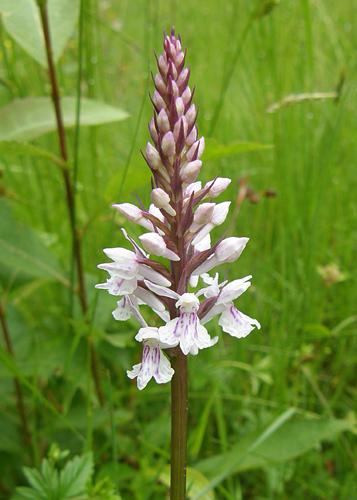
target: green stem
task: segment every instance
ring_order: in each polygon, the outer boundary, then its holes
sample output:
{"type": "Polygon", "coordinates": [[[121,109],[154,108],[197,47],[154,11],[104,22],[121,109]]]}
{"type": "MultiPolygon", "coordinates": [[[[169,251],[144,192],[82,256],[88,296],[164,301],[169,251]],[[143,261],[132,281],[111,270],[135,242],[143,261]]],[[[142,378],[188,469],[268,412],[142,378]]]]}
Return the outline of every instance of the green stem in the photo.
{"type": "Polygon", "coordinates": [[[187,406],[188,402],[187,379],[187,356],[183,354],[180,347],[176,346],[174,355],[171,359],[171,363],[175,373],[171,382],[171,483],[170,500],[185,500],[186,496],[186,474],[187,452],[187,406]]]}

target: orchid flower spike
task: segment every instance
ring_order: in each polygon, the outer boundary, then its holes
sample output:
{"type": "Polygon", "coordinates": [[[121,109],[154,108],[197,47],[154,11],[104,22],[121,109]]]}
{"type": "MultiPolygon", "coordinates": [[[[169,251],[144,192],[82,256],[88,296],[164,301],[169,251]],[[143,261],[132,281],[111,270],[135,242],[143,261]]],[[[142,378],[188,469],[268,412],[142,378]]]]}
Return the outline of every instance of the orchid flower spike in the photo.
{"type": "Polygon", "coordinates": [[[129,378],[137,378],[137,386],[141,391],[153,377],[158,384],[168,382],[175,375],[169,360],[163,352],[167,348],[170,359],[176,360],[217,344],[218,337],[211,338],[205,326],[214,316],[219,316],[218,322],[224,332],[238,338],[246,337],[255,327],[260,328],[260,323],[237,310],[233,303],[250,285],[250,276],[239,280],[218,282],[218,274],[213,278],[208,273],[218,265],[237,261],[249,240],[245,237],[235,237],[221,238],[212,245],[211,236],[226,220],[230,206],[230,201],[215,203],[215,199],[225,191],[231,182],[230,178],[217,177],[204,185],[197,179],[203,166],[205,142],[199,135],[196,123],[198,108],[193,101],[194,89],[189,86],[190,68],[186,64],[186,50],[182,48],[181,40],[173,28],[169,35],[164,34],[163,53],[157,57],[158,71],[153,77],[153,90],[150,97],[153,107],[153,116],[148,126],[151,140],[147,144],[142,154],[151,172],[151,205],[147,208],[139,199],[139,207],[128,202],[113,205],[128,222],[140,225],[146,232],[139,236],[140,246],[123,231],[132,248],[108,248],[103,251],[113,261],[97,266],[109,273],[108,281],[95,286],[119,297],[113,316],[115,320],[124,321],[133,316],[141,327],[135,339],[143,345],[142,361],[127,372],[129,378]],[[154,328],[147,325],[150,317],[146,318],[141,308],[144,304],[158,315],[163,324],[154,328]],[[197,289],[194,294],[190,292],[189,285],[197,289]]]}

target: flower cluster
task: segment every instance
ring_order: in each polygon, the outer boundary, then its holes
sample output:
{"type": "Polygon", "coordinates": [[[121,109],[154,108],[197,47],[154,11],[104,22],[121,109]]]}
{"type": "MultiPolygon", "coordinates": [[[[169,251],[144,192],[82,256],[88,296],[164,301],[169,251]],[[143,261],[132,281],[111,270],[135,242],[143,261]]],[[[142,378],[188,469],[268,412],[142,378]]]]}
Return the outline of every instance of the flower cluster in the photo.
{"type": "Polygon", "coordinates": [[[229,186],[230,179],[217,177],[204,186],[197,180],[202,164],[201,157],[205,147],[204,138],[199,138],[196,120],[198,111],[192,101],[194,92],[188,85],[190,69],[184,66],[186,53],[182,51],[180,36],[176,39],[173,28],[170,36],[164,36],[164,53],[157,58],[158,72],[153,79],[155,88],[151,98],[155,113],[148,126],[152,142],[148,142],[144,157],[152,173],[151,205],[147,210],[140,201],[140,208],[129,203],[113,205],[128,221],[136,223],[149,231],[139,237],[141,247],[122,230],[134,249],[116,248],[104,249],[105,254],[114,262],[98,265],[100,269],[106,270],[111,277],[103,284],[97,284],[97,288],[107,289],[110,294],[121,297],[113,314],[116,320],[126,320],[133,315],[142,326],[135,339],[143,344],[142,362],[126,373],[131,378],[137,377],[137,387],[142,390],[153,376],[158,384],[170,381],[174,372],[163,350],[179,347],[185,355],[197,354],[199,350],[214,345],[219,337],[211,338],[204,325],[219,314],[219,324],[226,333],[238,338],[246,337],[255,327],[260,328],[258,321],[247,316],[236,309],[233,302],[250,286],[250,276],[230,282],[218,283],[218,274],[213,278],[207,273],[220,264],[232,262],[239,258],[249,238],[239,237],[221,238],[211,246],[210,231],[223,223],[227,216],[230,202],[217,203],[213,201],[229,186]],[[140,311],[142,304],[148,305],[165,323],[159,328],[148,327],[140,311]],[[149,256],[165,257],[169,262],[169,268],[149,256]],[[188,292],[189,286],[196,289],[200,277],[204,287],[195,293],[188,292]]]}

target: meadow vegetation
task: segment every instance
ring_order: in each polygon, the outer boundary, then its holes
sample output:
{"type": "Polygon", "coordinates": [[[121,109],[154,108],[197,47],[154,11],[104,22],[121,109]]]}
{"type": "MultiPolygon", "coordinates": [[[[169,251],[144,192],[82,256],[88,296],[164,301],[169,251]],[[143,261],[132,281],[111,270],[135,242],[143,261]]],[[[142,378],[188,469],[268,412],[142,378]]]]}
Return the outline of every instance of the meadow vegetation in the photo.
{"type": "MultiPolygon", "coordinates": [[[[80,12],[56,65],[60,96],[73,96],[65,117],[68,163],[61,162],[56,126],[40,131],[41,100],[16,109],[13,100],[51,96],[51,87],[47,69],[21,46],[4,20],[0,36],[0,312],[2,332],[0,347],[0,498],[48,499],[83,498],[115,500],[159,500],[167,498],[170,439],[170,387],[151,383],[141,393],[125,374],[141,357],[141,346],[133,340],[139,326],[134,319],[120,323],[111,317],[116,298],[93,288],[107,276],[95,267],[104,261],[103,248],[127,245],[119,228],[125,227],[135,239],[141,232],[111,208],[112,203],[136,202],[136,193],[147,207],[150,202],[150,173],[140,153],[149,139],[148,127],[153,111],[147,91],[154,92],[150,72],[156,70],[154,52],[161,54],[163,30],[175,27],[187,49],[191,87],[195,85],[199,133],[207,138],[201,173],[203,183],[219,175],[233,178],[224,198],[233,201],[224,229],[229,235],[250,237],[247,249],[229,269],[230,280],[252,274],[252,286],[239,300],[239,308],[263,326],[239,341],[221,333],[215,320],[208,325],[211,336],[220,335],[217,346],[189,359],[189,384],[188,499],[219,500],[351,500],[357,497],[356,419],[357,303],[356,271],[357,249],[357,84],[357,55],[356,12],[352,2],[294,0],[277,2],[178,0],[88,0],[80,5],[80,12]],[[77,238],[81,246],[87,304],[84,309],[77,278],[74,246],[63,172],[67,167],[73,184],[77,238]],[[108,108],[82,108],[87,117],[79,128],[75,111],[78,96],[108,104],[108,108]],[[93,378],[94,358],[98,375],[97,388],[93,378]],[[16,487],[31,485],[32,490],[14,491],[16,487]]],[[[0,10],[5,18],[9,2],[0,1],[0,10]]],[[[160,323],[152,314],[151,324],[157,327],[160,323]]]]}

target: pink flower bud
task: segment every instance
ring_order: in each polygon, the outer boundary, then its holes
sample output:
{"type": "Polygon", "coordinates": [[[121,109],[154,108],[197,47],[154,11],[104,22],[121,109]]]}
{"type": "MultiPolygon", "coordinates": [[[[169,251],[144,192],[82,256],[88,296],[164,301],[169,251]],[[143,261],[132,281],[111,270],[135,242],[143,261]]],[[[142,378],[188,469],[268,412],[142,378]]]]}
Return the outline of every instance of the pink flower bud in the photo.
{"type": "Polygon", "coordinates": [[[156,129],[154,119],[152,118],[150,122],[149,129],[150,135],[152,139],[156,144],[158,140],[158,135],[156,129]]]}
{"type": "Polygon", "coordinates": [[[160,156],[156,149],[148,142],[147,145],[145,153],[146,157],[147,160],[150,166],[153,170],[156,170],[162,167],[162,164],[160,156]]]}
{"type": "Polygon", "coordinates": [[[168,213],[173,216],[177,215],[176,214],[176,211],[171,207],[170,202],[171,201],[169,196],[165,191],[160,188],[156,188],[151,191],[150,197],[155,206],[160,209],[163,209],[168,213]]]}
{"type": "Polygon", "coordinates": [[[198,175],[201,167],[203,163],[199,160],[194,160],[196,161],[189,162],[186,166],[182,168],[181,173],[181,177],[182,181],[188,184],[194,182],[198,175]]]}
{"type": "Polygon", "coordinates": [[[198,225],[202,225],[206,224],[210,221],[215,207],[215,203],[201,203],[203,204],[199,205],[194,213],[194,215],[193,219],[194,223],[198,225]]]}
{"type": "Polygon", "coordinates": [[[167,74],[168,66],[167,60],[166,53],[163,55],[161,55],[160,54],[158,64],[159,62],[159,67],[161,70],[165,75],[167,74]]]}
{"type": "Polygon", "coordinates": [[[170,130],[170,125],[168,117],[166,111],[163,109],[161,109],[161,110],[157,117],[157,121],[160,131],[164,134],[170,130]]]}
{"type": "Polygon", "coordinates": [[[131,222],[133,222],[137,223],[143,216],[142,217],[142,212],[139,208],[132,204],[128,203],[124,203],[120,204],[117,204],[111,205],[120,212],[125,217],[131,222]]]}
{"type": "Polygon", "coordinates": [[[190,87],[189,89],[188,85],[182,94],[181,97],[185,105],[190,101],[192,93],[191,92],[190,87]]]}
{"type": "Polygon", "coordinates": [[[177,85],[180,86],[186,79],[188,75],[188,68],[184,68],[181,72],[177,80],[177,85]]]}
{"type": "Polygon", "coordinates": [[[195,121],[196,117],[196,112],[195,105],[192,103],[185,115],[189,126],[192,126],[195,121]]]}
{"type": "Polygon", "coordinates": [[[191,161],[193,158],[196,151],[198,145],[197,159],[200,159],[203,153],[205,145],[204,138],[202,137],[197,141],[195,142],[187,152],[186,155],[188,161],[191,161]]]}
{"type": "Polygon", "coordinates": [[[211,221],[211,223],[215,225],[216,226],[221,225],[225,220],[228,214],[229,208],[229,207],[231,203],[230,201],[226,201],[215,206],[211,221]]]}
{"type": "Polygon", "coordinates": [[[168,249],[164,240],[163,237],[156,233],[147,233],[140,236],[139,237],[140,240],[144,249],[151,254],[164,257],[174,261],[178,261],[180,260],[179,256],[172,251],[168,249]]]}
{"type": "Polygon", "coordinates": [[[185,108],[184,102],[183,101],[181,97],[178,97],[175,102],[176,109],[177,111],[178,117],[180,117],[184,114],[185,108]]]}
{"type": "Polygon", "coordinates": [[[172,156],[175,152],[175,142],[174,137],[171,131],[169,131],[163,136],[162,140],[161,147],[164,154],[168,157],[172,156]]]}
{"type": "Polygon", "coordinates": [[[157,89],[160,93],[165,95],[166,93],[166,88],[165,84],[160,75],[156,74],[155,77],[155,85],[157,89]]]}
{"type": "Polygon", "coordinates": [[[195,125],[192,130],[188,136],[186,140],[187,145],[190,146],[197,140],[197,128],[195,125]]]}
{"type": "Polygon", "coordinates": [[[176,42],[176,54],[179,54],[182,49],[181,43],[180,40],[177,39],[176,42]]]}
{"type": "Polygon", "coordinates": [[[157,90],[155,90],[153,96],[153,101],[157,109],[160,110],[164,108],[166,108],[166,104],[157,90]]]}
{"type": "Polygon", "coordinates": [[[176,99],[179,95],[179,90],[177,85],[175,81],[173,79],[172,81],[172,86],[173,94],[175,98],[176,99]]]}
{"type": "Polygon", "coordinates": [[[182,62],[184,58],[185,57],[183,52],[179,52],[175,59],[175,62],[176,66],[179,66],[182,62]]]}
{"type": "MultiPolygon", "coordinates": [[[[222,178],[218,177],[209,191],[207,195],[208,196],[214,198],[220,195],[228,186],[231,182],[231,179],[227,178],[222,178]]],[[[212,181],[209,181],[204,187],[204,189],[207,189],[212,183],[212,181]]]]}
{"type": "Polygon", "coordinates": [[[186,138],[188,126],[187,123],[185,116],[181,116],[174,126],[174,131],[173,133],[175,141],[179,140],[178,139],[181,126],[181,122],[183,127],[184,133],[184,135],[186,138]]]}
{"type": "Polygon", "coordinates": [[[214,254],[217,259],[221,262],[233,262],[238,259],[244,249],[246,245],[250,238],[243,237],[239,238],[240,237],[230,237],[223,240],[217,247],[214,254]]]}

